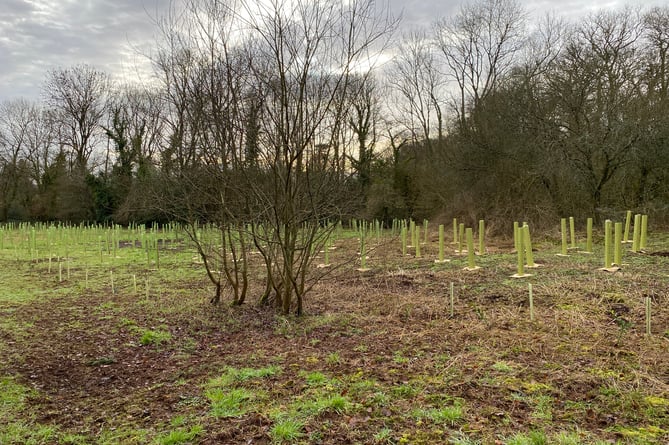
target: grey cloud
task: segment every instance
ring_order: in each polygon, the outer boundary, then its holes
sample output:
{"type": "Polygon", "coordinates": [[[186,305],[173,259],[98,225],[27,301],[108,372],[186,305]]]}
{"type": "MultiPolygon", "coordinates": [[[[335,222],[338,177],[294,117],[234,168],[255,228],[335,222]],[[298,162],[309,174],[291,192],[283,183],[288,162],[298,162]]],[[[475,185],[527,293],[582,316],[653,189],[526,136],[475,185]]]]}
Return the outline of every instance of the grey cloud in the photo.
{"type": "MultiPolygon", "coordinates": [[[[149,64],[136,52],[136,48],[146,52],[153,48],[156,31],[153,20],[168,11],[171,0],[3,0],[0,12],[0,101],[20,96],[37,99],[46,73],[51,69],[87,63],[116,76],[135,76],[135,63],[142,65],[137,69],[144,72],[149,64]]],[[[403,16],[402,30],[428,27],[437,19],[454,15],[462,4],[474,0],[387,0],[392,12],[403,16]]],[[[538,14],[553,8],[557,14],[570,18],[581,16],[595,8],[608,7],[621,7],[625,0],[563,0],[557,3],[553,0],[520,0],[529,11],[538,14]]],[[[635,3],[641,6],[666,5],[666,0],[639,0],[635,3]]]]}

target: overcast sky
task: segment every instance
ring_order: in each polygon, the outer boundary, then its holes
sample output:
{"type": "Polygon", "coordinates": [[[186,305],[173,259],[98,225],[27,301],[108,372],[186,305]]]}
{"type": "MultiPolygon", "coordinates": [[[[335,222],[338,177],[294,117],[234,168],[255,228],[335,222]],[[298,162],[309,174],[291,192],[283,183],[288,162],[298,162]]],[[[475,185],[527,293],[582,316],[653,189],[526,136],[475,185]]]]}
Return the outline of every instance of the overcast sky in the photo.
{"type": "MultiPolygon", "coordinates": [[[[152,20],[166,11],[171,0],[0,0],[0,102],[19,97],[39,99],[43,82],[48,71],[57,68],[66,68],[77,64],[86,63],[110,74],[116,79],[132,81],[138,78],[138,72],[147,71],[148,65],[144,56],[155,44],[157,34],[152,20]]],[[[434,19],[455,13],[461,4],[470,0],[389,0],[394,14],[402,13],[403,19],[402,27],[407,28],[430,24],[434,19]]],[[[623,0],[519,0],[529,12],[539,15],[551,10],[569,19],[581,17],[592,11],[604,8],[617,9],[629,2],[623,0]]],[[[645,7],[669,4],[669,0],[638,0],[633,3],[645,7]]]]}

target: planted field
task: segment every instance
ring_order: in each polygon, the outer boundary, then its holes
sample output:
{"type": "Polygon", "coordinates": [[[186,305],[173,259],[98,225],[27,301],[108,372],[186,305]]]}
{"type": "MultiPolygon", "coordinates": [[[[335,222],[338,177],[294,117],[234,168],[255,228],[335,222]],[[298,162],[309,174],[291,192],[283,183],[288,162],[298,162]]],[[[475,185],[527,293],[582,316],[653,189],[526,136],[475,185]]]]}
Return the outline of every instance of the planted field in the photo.
{"type": "MultiPolygon", "coordinates": [[[[249,303],[239,307],[209,305],[213,291],[195,251],[176,227],[158,231],[93,228],[36,228],[25,226],[0,230],[0,444],[48,443],[75,444],[283,443],[328,444],[630,444],[669,443],[669,235],[651,232],[645,249],[633,254],[625,244],[620,270],[604,271],[603,240],[595,236],[592,255],[572,249],[562,257],[559,235],[534,240],[534,268],[525,268],[528,277],[516,278],[518,261],[512,240],[486,240],[486,254],[471,258],[460,245],[447,244],[440,263],[437,228],[413,235],[407,244],[423,242],[417,259],[415,248],[401,245],[406,233],[371,233],[366,237],[364,269],[356,256],[362,246],[356,232],[339,232],[328,257],[332,270],[307,296],[304,318],[278,316],[273,308],[253,306],[252,300],[264,290],[251,284],[249,303]]],[[[259,258],[250,254],[250,280],[264,272],[259,258]]]]}

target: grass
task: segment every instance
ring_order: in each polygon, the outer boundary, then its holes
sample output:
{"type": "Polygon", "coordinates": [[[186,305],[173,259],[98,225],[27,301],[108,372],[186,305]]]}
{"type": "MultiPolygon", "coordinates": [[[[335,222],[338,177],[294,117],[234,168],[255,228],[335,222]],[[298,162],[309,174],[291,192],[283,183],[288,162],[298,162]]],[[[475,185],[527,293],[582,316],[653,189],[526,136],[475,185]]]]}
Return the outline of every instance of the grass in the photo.
{"type": "Polygon", "coordinates": [[[249,408],[250,402],[257,398],[257,394],[251,391],[242,388],[226,389],[215,388],[207,391],[206,396],[209,400],[211,404],[211,414],[215,417],[227,418],[230,417],[239,417],[246,413],[249,408]]]}
{"type": "MultiPolygon", "coordinates": [[[[55,245],[50,273],[45,253],[36,261],[21,247],[20,232],[5,232],[5,248],[0,250],[0,279],[7,284],[0,293],[0,351],[7,359],[0,366],[0,443],[165,444],[270,440],[275,443],[480,444],[660,444],[669,441],[669,389],[663,376],[669,364],[666,354],[669,313],[666,296],[669,275],[656,273],[669,267],[667,257],[625,254],[625,270],[615,274],[599,272],[600,254],[555,257],[556,245],[551,239],[538,241],[535,259],[541,265],[530,279],[514,280],[515,256],[503,249],[476,259],[482,270],[464,274],[466,258],[450,255],[451,263],[435,265],[436,244],[422,246],[422,259],[402,258],[396,239],[368,239],[375,256],[375,270],[363,275],[345,267],[314,288],[305,301],[307,317],[276,316],[272,308],[258,308],[251,303],[238,308],[208,306],[211,289],[188,244],[176,243],[161,251],[161,266],[147,262],[145,250],[128,246],[113,253],[96,249],[98,235],[86,234],[68,247],[71,278],[58,283],[57,249],[63,256],[66,244],[55,245]],[[643,295],[653,292],[653,336],[644,335],[643,295]],[[536,321],[528,321],[527,284],[533,283],[536,321]],[[455,286],[455,315],[449,316],[449,283],[455,286]],[[106,420],[99,428],[87,430],[72,425],[91,423],[98,417],[106,420]],[[114,273],[115,294],[110,294],[109,271],[114,273]],[[151,283],[148,298],[143,283],[151,283]]],[[[357,247],[356,239],[343,237],[332,252],[333,263],[357,247]]],[[[656,236],[649,252],[669,250],[669,238],[656,236]]],[[[251,277],[258,273],[256,256],[251,255],[251,277]]],[[[249,296],[263,291],[252,287],[249,296]]]]}
{"type": "Polygon", "coordinates": [[[169,341],[172,339],[171,333],[166,331],[160,330],[153,330],[147,329],[141,331],[140,340],[140,344],[145,346],[152,345],[160,345],[169,341]]]}
{"type": "Polygon", "coordinates": [[[204,431],[203,427],[199,425],[196,425],[189,428],[178,428],[167,433],[157,437],[155,442],[160,445],[175,445],[191,443],[204,431]]]}
{"type": "Polygon", "coordinates": [[[269,433],[274,443],[293,443],[305,436],[303,431],[304,424],[297,420],[291,419],[287,419],[278,422],[273,425],[269,433]]]}

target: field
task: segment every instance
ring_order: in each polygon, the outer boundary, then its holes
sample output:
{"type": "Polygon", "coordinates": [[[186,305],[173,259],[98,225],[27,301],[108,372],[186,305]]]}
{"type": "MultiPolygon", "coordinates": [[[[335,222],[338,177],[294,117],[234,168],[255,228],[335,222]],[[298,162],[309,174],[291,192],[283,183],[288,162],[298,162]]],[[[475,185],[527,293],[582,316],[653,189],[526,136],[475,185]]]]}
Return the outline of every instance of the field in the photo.
{"type": "Polygon", "coordinates": [[[273,308],[257,307],[252,300],[262,289],[252,288],[250,302],[240,307],[213,307],[207,303],[213,292],[192,246],[176,228],[152,232],[126,229],[40,228],[23,227],[0,230],[0,444],[178,444],[182,443],[227,444],[303,443],[308,444],[669,444],[669,234],[651,231],[645,252],[632,253],[626,244],[620,271],[603,271],[602,239],[596,234],[593,255],[570,249],[568,256],[560,256],[559,231],[534,240],[536,268],[525,270],[533,276],[515,279],[516,257],[511,239],[487,240],[486,254],[475,257],[478,270],[465,270],[469,260],[448,243],[445,263],[437,263],[437,233],[430,233],[419,258],[402,254],[399,237],[386,233],[368,239],[367,271],[358,271],[356,233],[343,231],[335,242],[329,261],[341,264],[307,296],[305,317],[278,316],[273,308]],[[650,305],[650,336],[647,332],[647,301],[650,305]],[[534,304],[528,304],[530,283],[534,304]]]}

